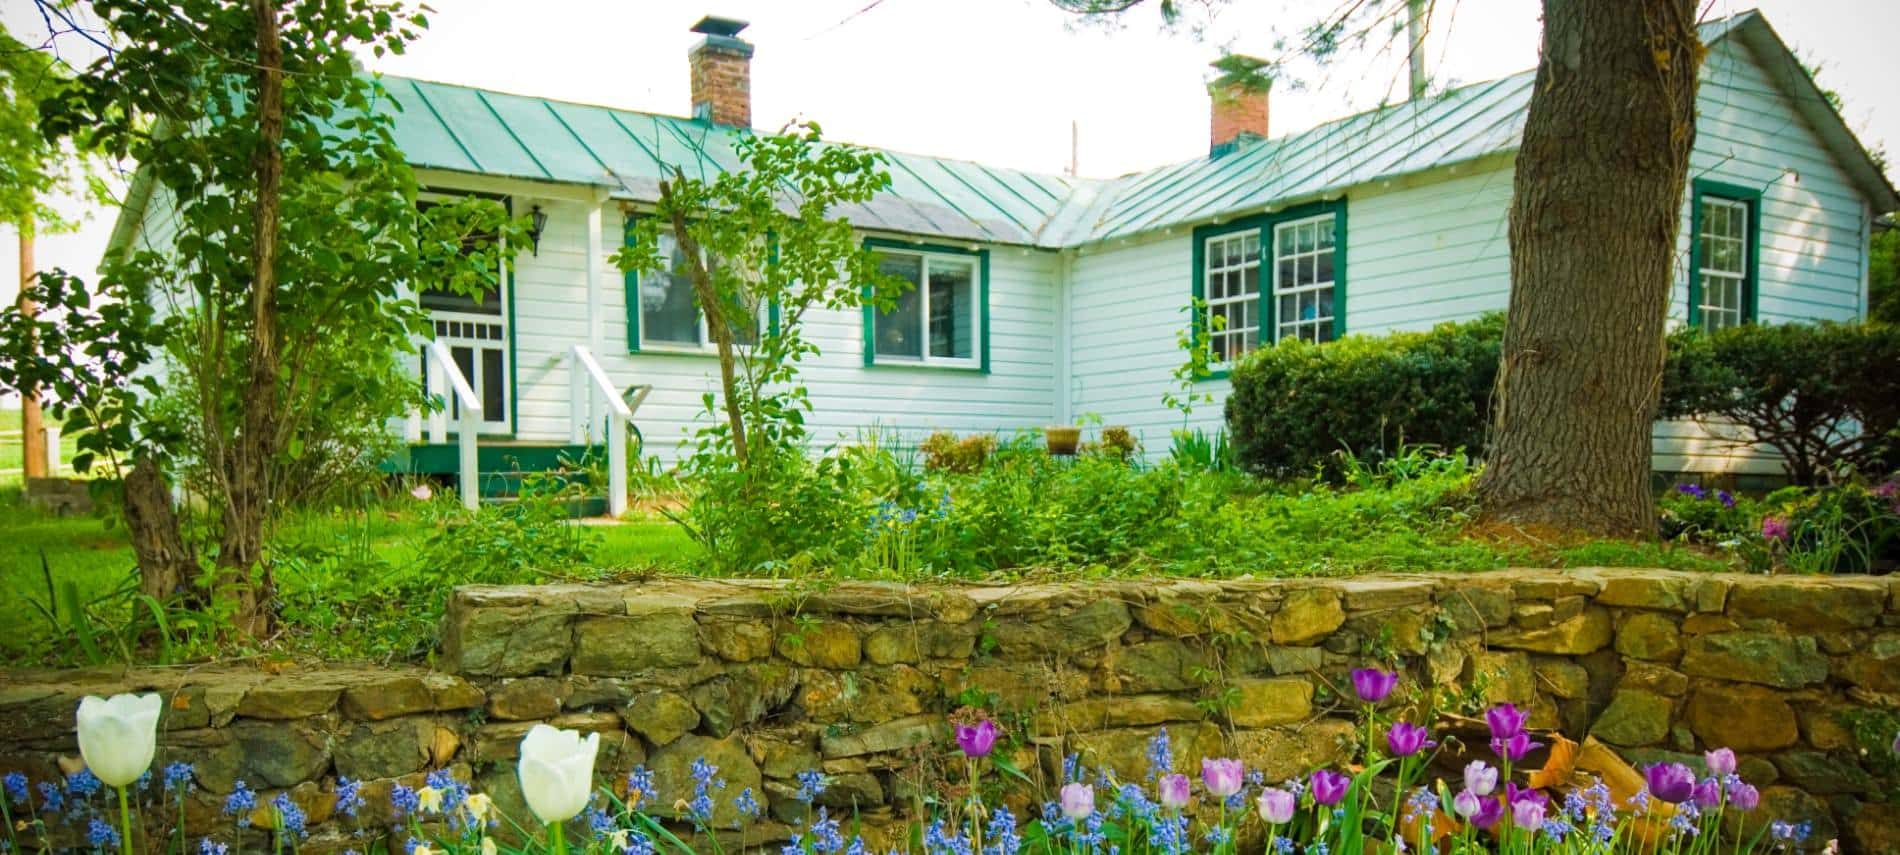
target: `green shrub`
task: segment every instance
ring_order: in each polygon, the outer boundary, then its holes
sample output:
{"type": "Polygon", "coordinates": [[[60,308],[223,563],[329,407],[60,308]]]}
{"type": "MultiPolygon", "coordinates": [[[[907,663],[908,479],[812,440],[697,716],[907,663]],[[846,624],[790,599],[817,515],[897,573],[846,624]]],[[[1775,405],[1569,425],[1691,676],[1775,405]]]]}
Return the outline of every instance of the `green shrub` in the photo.
{"type": "Polygon", "coordinates": [[[1250,471],[1279,478],[1313,472],[1343,453],[1374,461],[1398,453],[1403,445],[1423,445],[1478,454],[1489,419],[1489,402],[1498,364],[1504,319],[1495,313],[1471,322],[1441,324],[1428,332],[1348,337],[1321,346],[1291,339],[1250,353],[1232,370],[1232,392],[1226,403],[1226,421],[1238,462],[1250,471]]]}
{"type": "Polygon", "coordinates": [[[1670,336],[1660,412],[1664,418],[1717,418],[1739,423],[1782,455],[1792,482],[1809,486],[1836,479],[1849,469],[1877,479],[1900,465],[1900,328],[1880,324],[1745,324],[1709,334],[1691,328],[1670,336]]]}
{"type": "Polygon", "coordinates": [[[1759,535],[1761,510],[1756,502],[1721,489],[1707,489],[1698,485],[1683,483],[1675,486],[1658,500],[1660,534],[1665,539],[1713,545],[1759,535]]]}
{"type": "Polygon", "coordinates": [[[1786,523],[1786,535],[1781,540],[1783,563],[1798,573],[1859,573],[1894,570],[1900,563],[1900,482],[1890,480],[1876,487],[1853,483],[1814,489],[1789,487],[1770,495],[1764,502],[1770,509],[1767,514],[1786,523]]]}
{"type": "Polygon", "coordinates": [[[973,473],[982,467],[996,447],[997,443],[995,436],[987,434],[974,435],[960,439],[953,433],[946,431],[938,431],[930,435],[919,447],[925,459],[925,465],[928,470],[962,473],[973,473]]]}

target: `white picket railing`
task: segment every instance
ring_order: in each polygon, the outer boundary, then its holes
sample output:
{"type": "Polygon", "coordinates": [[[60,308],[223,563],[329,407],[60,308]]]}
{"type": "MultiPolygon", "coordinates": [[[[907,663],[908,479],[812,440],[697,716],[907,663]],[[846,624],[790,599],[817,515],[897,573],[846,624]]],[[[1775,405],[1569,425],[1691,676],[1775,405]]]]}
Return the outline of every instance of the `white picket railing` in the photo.
{"type": "MultiPolygon", "coordinates": [[[[45,452],[44,463],[47,475],[51,477],[59,477],[62,464],[62,430],[58,425],[42,424],[43,447],[45,452]]],[[[21,449],[22,468],[0,470],[0,474],[22,474],[26,471],[25,460],[25,431],[23,430],[0,431],[0,446],[11,445],[19,445],[21,449]]]]}
{"type": "Polygon", "coordinates": [[[617,518],[626,513],[628,501],[627,435],[632,409],[621,397],[589,348],[577,344],[570,349],[570,441],[576,445],[587,443],[594,427],[603,425],[608,453],[608,479],[607,496],[609,516],[617,518]]]}
{"type": "MultiPolygon", "coordinates": [[[[480,502],[477,442],[482,418],[482,402],[456,363],[450,349],[441,342],[431,340],[424,345],[429,388],[435,395],[448,388],[453,395],[457,411],[458,477],[458,491],[463,505],[471,510],[477,508],[480,502]]],[[[445,396],[443,406],[432,410],[428,415],[429,441],[438,445],[446,442],[450,407],[445,396]]]]}

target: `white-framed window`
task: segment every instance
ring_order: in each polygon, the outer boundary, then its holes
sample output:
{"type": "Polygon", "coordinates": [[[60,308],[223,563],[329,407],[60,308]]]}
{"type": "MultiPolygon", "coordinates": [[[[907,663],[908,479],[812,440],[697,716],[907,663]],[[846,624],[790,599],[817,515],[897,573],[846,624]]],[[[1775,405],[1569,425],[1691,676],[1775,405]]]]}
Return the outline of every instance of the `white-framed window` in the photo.
{"type": "MultiPolygon", "coordinates": [[[[638,350],[668,350],[699,351],[712,349],[714,344],[709,332],[705,314],[700,308],[693,286],[685,254],[672,234],[662,233],[658,237],[660,256],[668,262],[668,270],[663,273],[646,272],[636,277],[637,291],[635,324],[638,330],[638,350]]],[[[746,305],[738,308],[753,321],[749,324],[734,323],[734,340],[738,345],[756,344],[760,328],[760,306],[746,305]]]]}
{"type": "Polygon", "coordinates": [[[1213,363],[1228,363],[1259,344],[1261,255],[1260,234],[1258,228],[1245,231],[1207,237],[1203,247],[1203,294],[1206,315],[1203,319],[1213,363]]]}
{"type": "Polygon", "coordinates": [[[1334,214],[1328,214],[1277,224],[1273,230],[1273,258],[1274,340],[1298,338],[1311,342],[1325,342],[1333,339],[1335,327],[1335,271],[1336,255],[1334,214]]]}
{"type": "Polygon", "coordinates": [[[1709,195],[1700,197],[1699,226],[1696,236],[1697,319],[1702,328],[1710,331],[1743,324],[1749,319],[1750,249],[1749,244],[1751,205],[1741,200],[1709,195]]]}
{"type": "Polygon", "coordinates": [[[982,366],[982,267],[979,255],[916,250],[878,248],[881,273],[910,283],[888,311],[876,311],[868,330],[872,336],[872,362],[880,364],[912,364],[947,367],[978,368],[982,366]]]}

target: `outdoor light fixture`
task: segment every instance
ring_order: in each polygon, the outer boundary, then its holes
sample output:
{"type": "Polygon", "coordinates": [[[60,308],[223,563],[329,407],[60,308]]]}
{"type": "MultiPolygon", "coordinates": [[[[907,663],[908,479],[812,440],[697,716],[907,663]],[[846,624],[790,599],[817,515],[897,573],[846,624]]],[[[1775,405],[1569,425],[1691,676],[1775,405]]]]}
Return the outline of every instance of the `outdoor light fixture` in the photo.
{"type": "Polygon", "coordinates": [[[531,253],[538,257],[538,245],[545,228],[548,218],[539,205],[535,205],[531,210],[529,236],[531,243],[531,253]]]}

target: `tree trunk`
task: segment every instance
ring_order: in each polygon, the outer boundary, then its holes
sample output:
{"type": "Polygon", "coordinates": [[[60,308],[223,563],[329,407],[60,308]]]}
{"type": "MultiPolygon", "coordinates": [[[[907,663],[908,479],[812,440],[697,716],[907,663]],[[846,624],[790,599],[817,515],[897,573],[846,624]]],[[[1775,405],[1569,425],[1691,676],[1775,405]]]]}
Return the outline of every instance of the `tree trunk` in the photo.
{"type": "Polygon", "coordinates": [[[275,0],[253,0],[252,7],[257,30],[258,60],[253,77],[257,88],[258,148],[254,155],[255,190],[253,279],[250,293],[251,335],[247,364],[246,405],[231,467],[219,564],[236,572],[230,591],[237,605],[234,620],[239,630],[255,638],[269,632],[272,583],[268,565],[263,560],[264,525],[271,505],[271,465],[279,446],[278,382],[279,364],[276,295],[277,281],[276,260],[283,157],[283,55],[275,0]]]}
{"type": "Polygon", "coordinates": [[[1654,537],[1655,525],[1650,479],[1652,432],[1664,360],[1664,325],[1690,150],[1693,144],[1695,84],[1703,49],[1695,29],[1695,0],[1545,0],[1541,58],[1517,161],[1510,224],[1512,290],[1494,404],[1495,419],[1487,466],[1478,484],[1485,511],[1494,519],[1611,536],[1654,537]]]}
{"type": "MultiPolygon", "coordinates": [[[[43,478],[48,475],[47,458],[42,410],[37,388],[28,382],[20,385],[22,415],[21,422],[22,436],[23,474],[26,479],[43,478]]],[[[18,230],[18,246],[20,285],[17,306],[23,318],[32,319],[37,309],[29,295],[36,273],[34,255],[34,229],[30,223],[22,223],[18,230]]],[[[29,352],[34,352],[32,340],[27,341],[29,352]]]]}
{"type": "Polygon", "coordinates": [[[183,542],[180,526],[168,487],[158,466],[149,458],[136,461],[123,481],[123,498],[127,529],[140,572],[140,591],[162,601],[179,594],[196,599],[191,590],[197,568],[195,558],[183,542]]]}
{"type": "MultiPolygon", "coordinates": [[[[722,401],[732,436],[735,458],[740,469],[746,468],[750,450],[740,402],[735,392],[736,382],[734,346],[730,324],[724,316],[723,305],[713,281],[701,247],[690,233],[684,210],[672,203],[672,185],[663,179],[660,183],[662,204],[671,210],[670,225],[682,253],[686,257],[692,277],[694,292],[706,317],[707,329],[715,344],[721,375],[722,401]]],[[[674,182],[685,180],[676,167],[674,182]]]]}

